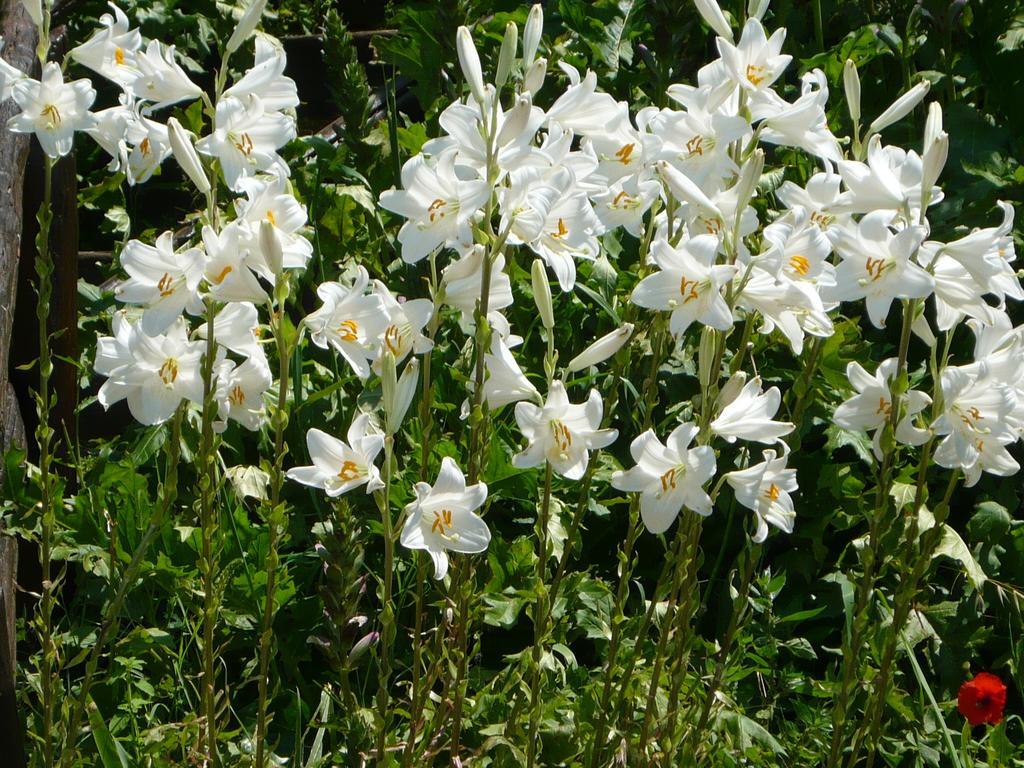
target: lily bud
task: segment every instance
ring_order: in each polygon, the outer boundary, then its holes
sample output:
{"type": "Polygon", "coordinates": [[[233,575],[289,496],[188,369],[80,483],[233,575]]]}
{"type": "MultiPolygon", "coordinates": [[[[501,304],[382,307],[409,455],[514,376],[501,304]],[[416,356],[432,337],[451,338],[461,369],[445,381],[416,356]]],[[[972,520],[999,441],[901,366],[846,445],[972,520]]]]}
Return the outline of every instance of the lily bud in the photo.
{"type": "Polygon", "coordinates": [[[41,27],[43,17],[41,0],[22,0],[23,6],[33,22],[37,27],[41,27]]]}
{"type": "Polygon", "coordinates": [[[857,68],[852,59],[847,59],[844,66],[843,77],[845,94],[849,113],[853,122],[859,124],[861,117],[861,85],[857,68]]]}
{"type": "Polygon", "coordinates": [[[532,6],[524,29],[523,44],[523,56],[524,66],[528,67],[532,65],[542,36],[543,18],[543,10],[541,5],[538,3],[532,6]]]}
{"type": "Polygon", "coordinates": [[[576,357],[570,361],[567,367],[567,373],[573,373],[601,363],[614,355],[624,346],[631,336],[634,326],[630,323],[625,323],[617,329],[597,340],[576,357]]]}
{"type": "Polygon", "coordinates": [[[935,140],[943,130],[943,117],[941,105],[938,101],[934,101],[929,104],[929,108],[925,126],[923,146],[923,154],[926,154],[935,140]]]}
{"type": "Polygon", "coordinates": [[[541,317],[544,327],[550,331],[554,326],[552,298],[544,264],[540,258],[534,260],[531,273],[531,277],[534,299],[541,317]]]}
{"type": "Polygon", "coordinates": [[[547,60],[544,58],[538,58],[532,64],[524,77],[523,85],[524,91],[535,94],[540,90],[543,85],[545,79],[547,68],[547,60]]]}
{"type": "Polygon", "coordinates": [[[525,129],[532,112],[532,95],[527,92],[518,97],[515,104],[505,116],[505,120],[499,132],[497,142],[498,146],[503,146],[511,141],[525,129]]]}
{"type": "Polygon", "coordinates": [[[870,124],[869,133],[873,134],[878,132],[898,121],[911,112],[925,97],[930,89],[930,82],[924,79],[900,97],[887,109],[870,124]]]}
{"type": "Polygon", "coordinates": [[[253,0],[242,16],[228,41],[226,47],[227,53],[233,53],[245,42],[254,31],[266,7],[267,0],[253,0]]]}
{"type": "Polygon", "coordinates": [[[376,631],[372,631],[355,643],[349,653],[347,659],[347,664],[351,665],[360,659],[371,648],[380,640],[380,633],[376,631]]]}
{"type": "Polygon", "coordinates": [[[457,32],[457,51],[461,69],[474,98],[481,105],[485,103],[485,94],[481,63],[470,32],[466,26],[460,26],[457,32]]]}
{"type": "Polygon", "coordinates": [[[283,268],[283,256],[275,225],[267,219],[263,219],[260,224],[259,239],[260,249],[269,268],[275,276],[279,276],[283,268]]]}
{"type": "MultiPolygon", "coordinates": [[[[716,331],[708,326],[703,326],[698,349],[698,374],[702,392],[706,393],[709,389],[712,377],[711,365],[715,356],[717,341],[716,331]]],[[[717,382],[717,370],[715,376],[717,382]]]]}
{"type": "Polygon", "coordinates": [[[176,118],[170,117],[167,123],[169,142],[173,155],[181,167],[203,195],[211,190],[210,182],[204,170],[201,162],[190,139],[176,118]]]}
{"type": "Polygon", "coordinates": [[[666,183],[672,194],[681,201],[686,202],[709,211],[718,211],[717,207],[690,178],[665,161],[659,161],[656,167],[658,173],[666,183]]]}
{"type": "Polygon", "coordinates": [[[737,182],[737,197],[736,216],[741,217],[743,211],[751,199],[760,180],[764,165],[764,152],[759,148],[748,159],[740,171],[740,176],[737,182]]]}
{"type": "Polygon", "coordinates": [[[707,24],[720,36],[731,42],[733,39],[733,32],[720,7],[716,0],[694,0],[694,4],[699,13],[707,24]]]}
{"type": "Polygon", "coordinates": [[[922,199],[925,205],[932,194],[933,189],[947,161],[949,141],[947,133],[943,131],[933,140],[922,158],[922,199]]]}
{"type": "Polygon", "coordinates": [[[505,85],[515,61],[518,44],[518,29],[514,22],[509,22],[506,26],[505,33],[499,55],[495,79],[495,84],[499,89],[505,85]]]}
{"type": "Polygon", "coordinates": [[[385,428],[386,434],[391,435],[395,433],[391,430],[392,417],[396,404],[397,374],[395,357],[391,350],[385,348],[379,357],[382,401],[386,419],[385,428]]]}
{"type": "Polygon", "coordinates": [[[391,409],[386,412],[386,427],[388,434],[394,434],[398,432],[411,404],[417,390],[419,378],[419,361],[416,357],[407,362],[395,389],[391,409]]]}
{"type": "Polygon", "coordinates": [[[731,375],[722,387],[716,400],[715,405],[716,412],[719,412],[733,402],[740,393],[745,385],[747,378],[747,374],[741,370],[731,375]]]}
{"type": "Polygon", "coordinates": [[[749,0],[748,5],[748,16],[758,20],[762,20],[770,4],[770,0],[749,0]]]}

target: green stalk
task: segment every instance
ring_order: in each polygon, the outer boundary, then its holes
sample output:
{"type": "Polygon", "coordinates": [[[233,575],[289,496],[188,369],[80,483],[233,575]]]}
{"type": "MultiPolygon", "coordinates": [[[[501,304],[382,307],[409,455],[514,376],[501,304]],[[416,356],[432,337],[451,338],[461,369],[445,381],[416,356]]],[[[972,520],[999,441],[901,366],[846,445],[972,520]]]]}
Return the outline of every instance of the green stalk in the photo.
{"type": "Polygon", "coordinates": [[[283,465],[286,449],[284,436],[288,421],[287,403],[291,353],[284,329],[283,316],[289,291],[288,277],[282,271],[277,275],[275,288],[276,314],[272,303],[270,308],[271,326],[276,344],[279,364],[277,401],[272,420],[275,434],[275,452],[271,470],[271,493],[267,519],[268,533],[268,548],[264,566],[267,578],[258,656],[259,667],[256,742],[256,767],[262,768],[266,765],[265,758],[267,736],[268,678],[274,619],[276,610],[275,597],[279,562],[278,545],[286,523],[286,507],[280,500],[285,475],[283,465]]]}
{"type": "MultiPolygon", "coordinates": [[[[86,661],[85,674],[77,696],[73,697],[69,722],[68,734],[79,734],[97,668],[108,639],[115,635],[119,626],[120,614],[129,590],[134,584],[150,546],[160,531],[177,498],[178,469],[180,454],[182,420],[185,406],[180,405],[172,421],[170,436],[165,446],[166,464],[164,480],[160,489],[159,504],[128,565],[124,571],[117,589],[106,609],[96,640],[86,661]]],[[[73,741],[69,740],[62,750],[59,763],[62,768],[71,768],[76,754],[73,741]]]]}
{"type": "Polygon", "coordinates": [[[394,563],[394,540],[390,507],[394,437],[390,434],[385,437],[383,476],[384,488],[376,494],[377,501],[381,514],[384,542],[384,569],[382,589],[381,635],[379,644],[379,660],[378,688],[376,701],[378,725],[377,742],[377,765],[382,766],[387,764],[386,745],[387,738],[389,695],[388,687],[391,670],[390,648],[396,633],[392,591],[394,563]]]}
{"type": "MultiPolygon", "coordinates": [[[[885,517],[892,483],[897,444],[893,441],[884,454],[876,491],[875,506],[870,519],[868,544],[864,549],[864,571],[856,589],[851,628],[843,645],[842,677],[832,716],[832,735],[827,768],[835,768],[839,763],[844,740],[848,706],[859,665],[864,634],[867,628],[869,602],[874,589],[879,556],[878,550],[880,537],[884,532],[885,517]]],[[[911,328],[918,300],[905,301],[896,375],[894,381],[898,383],[906,373],[911,328]]],[[[890,430],[894,429],[900,415],[894,395],[889,422],[883,429],[890,430]]]]}
{"type": "MultiPolygon", "coordinates": [[[[421,683],[421,670],[423,647],[422,631],[424,615],[424,584],[427,578],[427,559],[425,553],[418,553],[415,599],[415,616],[414,620],[411,706],[409,732],[401,764],[406,768],[412,765],[419,725],[426,697],[425,692],[428,688],[421,683]]],[[[419,420],[421,431],[421,455],[419,479],[425,482],[429,476],[429,464],[433,426],[430,415],[433,399],[432,364],[432,349],[423,354],[422,393],[419,406],[419,420]]],[[[431,276],[430,289],[435,310],[428,323],[426,335],[433,341],[440,323],[440,300],[435,254],[429,256],[431,276]]]]}
{"type": "Polygon", "coordinates": [[[218,557],[214,541],[218,522],[218,514],[214,504],[217,483],[215,438],[213,421],[217,414],[216,387],[214,368],[216,356],[216,343],[214,329],[215,303],[209,296],[205,301],[207,333],[206,348],[202,361],[203,399],[200,452],[198,457],[200,501],[201,551],[200,567],[203,593],[203,610],[201,715],[203,719],[204,759],[215,768],[220,765],[217,740],[214,634],[219,610],[217,577],[218,557]]]}
{"type": "Polygon", "coordinates": [[[534,610],[535,620],[535,633],[531,656],[531,670],[529,736],[527,744],[527,767],[532,768],[535,764],[541,708],[540,703],[540,688],[541,666],[545,628],[549,608],[547,603],[548,595],[545,583],[548,554],[548,537],[547,533],[550,512],[552,469],[550,462],[545,463],[543,498],[541,508],[535,524],[535,534],[538,540],[538,560],[536,568],[537,588],[538,592],[534,610]]]}

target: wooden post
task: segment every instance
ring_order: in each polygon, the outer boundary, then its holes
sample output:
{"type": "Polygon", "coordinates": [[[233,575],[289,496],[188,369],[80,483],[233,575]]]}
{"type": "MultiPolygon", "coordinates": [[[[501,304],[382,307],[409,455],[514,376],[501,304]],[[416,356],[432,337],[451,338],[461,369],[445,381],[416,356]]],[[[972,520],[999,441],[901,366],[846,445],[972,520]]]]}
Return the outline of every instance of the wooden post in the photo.
{"type": "MultiPolygon", "coordinates": [[[[0,131],[4,132],[0,145],[0,450],[25,445],[25,431],[18,403],[8,377],[11,341],[21,247],[23,175],[31,137],[5,132],[7,120],[18,111],[12,100],[0,105],[0,131]]],[[[9,537],[0,536],[0,750],[5,765],[22,768],[26,765],[20,712],[17,705],[15,628],[16,610],[17,542],[9,537]]],[[[34,72],[37,32],[19,0],[1,0],[0,5],[0,33],[5,41],[1,54],[9,63],[23,71],[34,72]]],[[[0,481],[4,475],[0,464],[0,481]]]]}

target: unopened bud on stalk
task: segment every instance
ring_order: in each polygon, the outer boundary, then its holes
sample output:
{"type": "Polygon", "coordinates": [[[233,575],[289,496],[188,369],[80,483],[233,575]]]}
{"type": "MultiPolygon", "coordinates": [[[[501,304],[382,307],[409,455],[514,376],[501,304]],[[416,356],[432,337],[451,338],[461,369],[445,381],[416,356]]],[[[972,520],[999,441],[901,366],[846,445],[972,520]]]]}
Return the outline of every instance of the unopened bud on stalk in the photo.
{"type": "MultiPolygon", "coordinates": [[[[397,374],[395,357],[390,349],[384,349],[380,356],[380,375],[382,395],[382,401],[386,417],[387,426],[390,427],[391,415],[395,407],[397,384],[397,374]]],[[[394,434],[390,429],[386,429],[387,434],[394,434]]]]}
{"type": "Polygon", "coordinates": [[[733,39],[733,32],[723,13],[721,8],[716,0],[694,0],[694,4],[705,22],[720,36],[731,42],[733,39]]]}
{"type": "Polygon", "coordinates": [[[948,134],[943,131],[938,134],[925,152],[922,159],[922,204],[927,205],[935,185],[945,165],[948,155],[948,134]]]}
{"type": "Polygon", "coordinates": [[[509,22],[506,26],[505,32],[500,51],[495,76],[495,85],[500,89],[506,84],[513,65],[515,61],[518,44],[518,29],[514,22],[509,22]]]}
{"type": "Polygon", "coordinates": [[[505,120],[499,132],[497,142],[498,146],[503,146],[512,140],[524,130],[530,118],[532,111],[532,97],[530,92],[518,96],[515,104],[505,116],[505,120]]]}
{"type": "Polygon", "coordinates": [[[717,335],[715,330],[708,326],[703,326],[701,334],[698,351],[698,374],[702,389],[702,397],[706,397],[710,384],[712,375],[711,368],[717,344],[717,335]]]}
{"type": "Polygon", "coordinates": [[[173,154],[181,167],[202,194],[208,193],[212,188],[198,156],[190,139],[176,118],[170,117],[167,123],[169,143],[173,154]]]}
{"type": "Polygon", "coordinates": [[[485,94],[481,63],[470,32],[466,26],[459,26],[457,33],[457,53],[462,71],[471,92],[476,101],[482,106],[485,102],[485,94]]]}
{"type": "Polygon", "coordinates": [[[900,97],[887,109],[871,123],[869,130],[870,134],[878,133],[887,127],[897,122],[912,111],[926,96],[930,88],[930,82],[924,79],[900,97]]]}
{"type": "Polygon", "coordinates": [[[715,409],[718,413],[734,401],[746,384],[747,374],[741,370],[732,374],[720,391],[715,403],[715,409]]]}
{"type": "Polygon", "coordinates": [[[377,643],[380,637],[380,632],[374,631],[366,635],[354,644],[348,655],[347,662],[351,664],[357,661],[371,648],[377,643]]]}
{"type": "Polygon", "coordinates": [[[852,59],[847,59],[844,66],[843,77],[845,94],[849,113],[852,120],[855,124],[859,124],[861,117],[861,85],[858,71],[856,66],[852,59]]]}
{"type": "Polygon", "coordinates": [[[549,331],[554,327],[553,308],[551,292],[543,261],[538,258],[533,261],[531,275],[532,287],[535,301],[544,326],[549,331]]]}
{"type": "Polygon", "coordinates": [[[275,276],[279,276],[283,269],[283,256],[275,225],[263,218],[260,225],[259,240],[260,249],[269,269],[275,276]]]}
{"type": "Polygon", "coordinates": [[[412,358],[406,364],[395,388],[391,409],[387,410],[385,426],[388,434],[392,435],[397,433],[406,415],[417,390],[419,378],[419,362],[418,358],[412,358]]]}
{"type": "Polygon", "coordinates": [[[542,36],[543,18],[543,10],[541,5],[538,3],[532,6],[524,29],[523,42],[523,59],[525,67],[529,67],[534,63],[534,59],[542,36]]]}
{"type": "Polygon", "coordinates": [[[528,70],[524,77],[523,86],[524,91],[536,94],[542,87],[545,79],[547,68],[547,59],[542,57],[535,60],[528,70]]]}
{"type": "Polygon", "coordinates": [[[659,161],[656,167],[658,173],[666,183],[671,193],[679,200],[709,211],[718,211],[717,207],[705,194],[694,181],[666,161],[659,161]]]}
{"type": "Polygon", "coordinates": [[[935,140],[943,130],[943,116],[941,104],[938,101],[934,101],[929,104],[928,114],[926,119],[923,146],[923,154],[926,154],[935,140]]]}
{"type": "Polygon", "coordinates": [[[570,361],[567,367],[567,373],[573,373],[601,363],[616,354],[628,341],[635,327],[630,323],[625,323],[617,329],[597,340],[576,357],[570,361]]]}
{"type": "Polygon", "coordinates": [[[770,4],[770,0],[749,0],[748,5],[748,16],[758,20],[762,20],[770,4]]]}
{"type": "Polygon", "coordinates": [[[758,148],[748,159],[742,168],[737,183],[737,196],[736,217],[741,217],[743,212],[753,195],[760,180],[764,165],[764,152],[758,148]]]}
{"type": "Polygon", "coordinates": [[[242,43],[246,41],[254,31],[265,9],[268,0],[253,0],[242,16],[228,41],[226,47],[227,53],[232,53],[238,49],[242,43]]]}

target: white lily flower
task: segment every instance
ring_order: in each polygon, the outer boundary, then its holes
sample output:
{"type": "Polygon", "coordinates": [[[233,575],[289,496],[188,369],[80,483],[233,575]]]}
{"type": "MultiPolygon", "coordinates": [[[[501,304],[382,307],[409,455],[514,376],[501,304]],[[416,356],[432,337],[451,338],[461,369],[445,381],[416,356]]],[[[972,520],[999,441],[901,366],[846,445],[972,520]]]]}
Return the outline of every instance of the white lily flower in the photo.
{"type": "MultiPolygon", "coordinates": [[[[247,358],[252,357],[265,361],[266,356],[260,343],[261,328],[257,309],[252,302],[232,302],[223,306],[215,316],[213,324],[215,341],[218,345],[247,358]]],[[[207,336],[207,322],[201,322],[196,329],[196,334],[204,340],[207,336]]]]}
{"type": "Polygon", "coordinates": [[[247,252],[243,248],[246,232],[236,220],[225,226],[219,233],[211,226],[205,224],[202,230],[202,239],[207,258],[205,269],[205,275],[210,295],[223,302],[243,301],[262,303],[267,302],[267,296],[255,274],[250,270],[246,262],[247,252]]]}
{"type": "Polygon", "coordinates": [[[279,42],[267,35],[257,33],[255,45],[255,58],[253,67],[246,72],[241,79],[224,91],[223,96],[236,98],[243,101],[251,94],[259,97],[265,111],[271,113],[296,108],[299,104],[296,84],[293,79],[284,75],[287,62],[285,51],[279,42]]]}
{"type": "Polygon", "coordinates": [[[709,425],[712,431],[730,443],[739,439],[770,444],[781,440],[782,436],[791,433],[795,427],[794,423],[774,421],[774,417],[781,403],[781,394],[777,387],[772,387],[763,392],[761,379],[758,375],[746,383],[736,398],[723,408],[718,417],[709,425]]]}
{"type": "Polygon", "coordinates": [[[801,284],[791,279],[784,273],[777,276],[755,266],[747,273],[745,282],[736,281],[736,305],[741,308],[759,313],[764,320],[758,332],[768,335],[777,327],[787,339],[796,356],[802,353],[805,331],[816,336],[827,337],[835,331],[817,292],[813,286],[801,284]]]}
{"type": "Polygon", "coordinates": [[[125,137],[131,148],[127,155],[126,169],[129,186],[146,182],[172,151],[167,127],[144,116],[140,116],[127,125],[125,137]]]}
{"type": "Polygon", "coordinates": [[[379,196],[381,206],[408,219],[399,232],[403,260],[410,264],[418,262],[436,248],[448,242],[469,239],[469,226],[471,219],[484,203],[491,190],[485,180],[462,181],[455,174],[456,151],[452,150],[441,155],[432,167],[423,154],[418,154],[409,159],[402,168],[402,190],[387,190],[379,196]]]}
{"type": "Polygon", "coordinates": [[[434,304],[427,298],[399,301],[382,281],[374,280],[372,294],[380,296],[387,323],[377,343],[378,347],[377,357],[373,365],[375,371],[379,373],[380,355],[387,349],[394,357],[396,364],[400,364],[410,353],[422,354],[433,348],[433,342],[423,334],[423,330],[434,314],[434,304]]]}
{"type": "Polygon", "coordinates": [[[819,68],[803,75],[801,95],[792,105],[778,97],[772,92],[767,92],[764,99],[752,109],[753,120],[762,119],[760,135],[761,140],[769,143],[800,148],[812,155],[835,163],[843,158],[838,142],[828,126],[825,114],[829,91],[824,73],[819,68]]]}
{"type": "Polygon", "coordinates": [[[595,212],[604,230],[612,231],[620,227],[635,237],[642,237],[644,215],[659,196],[661,188],[657,181],[651,179],[641,180],[636,177],[630,177],[618,181],[608,187],[606,191],[591,198],[595,212]]]}
{"type": "Polygon", "coordinates": [[[735,45],[724,36],[717,39],[718,48],[725,69],[732,81],[740,87],[754,94],[758,94],[769,89],[788,66],[792,59],[790,55],[780,54],[786,35],[786,28],[778,28],[770,38],[766,36],[764,28],[759,20],[750,17],[744,25],[739,42],[735,45]]]}
{"type": "Polygon", "coordinates": [[[713,184],[739,170],[728,152],[730,144],[749,134],[751,130],[747,120],[739,116],[723,114],[717,111],[721,104],[715,101],[718,96],[710,86],[697,88],[677,84],[668,87],[667,94],[685,107],[686,111],[664,109],[652,114],[641,111],[636,120],[661,140],[659,159],[666,161],[699,185],[713,184]]]}
{"type": "Polygon", "coordinates": [[[947,468],[961,468],[964,473],[966,487],[974,486],[983,471],[999,476],[1010,476],[1019,471],[1019,465],[1005,448],[1020,438],[1013,428],[1011,418],[1017,408],[1017,396],[1012,387],[998,380],[988,365],[983,362],[971,367],[946,366],[942,371],[943,411],[932,426],[936,434],[945,437],[934,453],[935,463],[947,468]]]}
{"type": "Polygon", "coordinates": [[[785,533],[792,533],[795,519],[795,508],[790,494],[798,490],[796,470],[786,468],[788,452],[777,458],[774,450],[768,449],[763,452],[764,461],[748,468],[727,473],[724,478],[734,490],[737,502],[754,511],[758,527],[751,539],[756,543],[762,543],[767,536],[769,523],[785,533]]]}
{"type": "Polygon", "coordinates": [[[367,295],[366,290],[369,283],[368,272],[360,265],[352,285],[348,287],[336,282],[322,283],[316,291],[324,305],[306,317],[305,324],[311,331],[311,339],[318,346],[325,349],[332,347],[351,365],[356,375],[363,379],[369,377],[371,369],[369,361],[375,358],[379,349],[378,343],[388,323],[388,316],[384,308],[383,301],[379,295],[367,295]]]}
{"type": "Polygon", "coordinates": [[[191,81],[177,62],[174,55],[175,46],[164,46],[159,40],[151,40],[144,52],[138,52],[134,60],[137,71],[136,75],[126,87],[126,91],[140,101],[153,102],[148,111],[154,111],[182,101],[198,99],[202,94],[202,90],[191,81]]]}
{"type": "Polygon", "coordinates": [[[115,297],[120,301],[146,307],[138,326],[148,335],[156,336],[165,332],[180,316],[187,307],[195,308],[199,286],[204,273],[205,260],[201,248],[189,248],[181,252],[174,252],[173,233],[169,231],[162,234],[152,247],[138,240],[130,240],[120,253],[120,263],[130,277],[115,288],[115,297]]]}
{"type": "MultiPolygon", "coordinates": [[[[28,79],[28,76],[20,70],[10,64],[0,56],[0,103],[2,103],[11,97],[14,85],[21,80],[28,79]]],[[[0,34],[0,50],[3,50],[3,36],[0,34]]]]}
{"type": "Polygon", "coordinates": [[[893,215],[884,210],[871,213],[863,217],[856,228],[844,228],[833,231],[833,243],[842,261],[836,268],[836,286],[826,289],[824,298],[839,301],[848,301],[864,298],[868,315],[874,327],[883,328],[891,305],[894,299],[925,298],[934,291],[934,279],[912,260],[924,238],[925,231],[922,227],[911,226],[894,235],[888,225],[893,215]]]}
{"type": "Polygon", "coordinates": [[[114,336],[98,338],[95,366],[96,372],[108,377],[98,393],[98,400],[105,409],[126,398],[132,416],[143,425],[158,425],[170,418],[183,399],[201,405],[203,392],[200,362],[206,346],[202,341],[188,341],[188,326],[182,317],[169,326],[166,334],[150,336],[137,324],[130,324],[120,312],[114,315],[114,336]]]}
{"type": "Polygon", "coordinates": [[[546,115],[548,124],[558,124],[564,130],[581,136],[602,135],[616,131],[624,121],[628,122],[628,109],[625,102],[617,102],[610,94],[597,91],[597,75],[592,71],[588,71],[582,79],[575,68],[564,62],[559,62],[560,66],[570,79],[570,85],[548,110],[546,115]]]}
{"type": "Polygon", "coordinates": [[[236,421],[246,428],[253,431],[258,430],[265,420],[264,394],[273,384],[272,373],[265,357],[253,355],[238,365],[226,360],[221,363],[217,378],[216,398],[218,402],[219,423],[215,423],[215,428],[222,430],[226,428],[228,419],[236,421]]]}
{"type": "Polygon", "coordinates": [[[702,516],[710,516],[713,502],[703,487],[716,473],[715,451],[709,446],[690,447],[699,430],[694,424],[684,423],[671,432],[663,446],[653,430],[649,429],[632,441],[630,451],[636,465],[625,471],[615,471],[610,482],[617,489],[629,492],[639,492],[641,517],[647,530],[653,534],[663,533],[671,526],[684,506],[702,516]]]}
{"type": "MultiPolygon", "coordinates": [[[[845,429],[856,431],[874,432],[872,443],[874,455],[881,461],[883,454],[880,443],[882,433],[891,416],[893,405],[891,386],[898,371],[898,362],[896,358],[888,358],[879,364],[874,376],[870,375],[860,364],[854,361],[847,365],[847,377],[857,393],[838,406],[834,415],[834,423],[845,429]]],[[[895,439],[902,444],[917,446],[922,444],[929,438],[930,430],[914,427],[914,417],[931,403],[931,397],[917,390],[909,390],[902,398],[902,417],[895,427],[895,439]]]]}
{"type": "Polygon", "coordinates": [[[101,27],[90,39],[74,48],[70,52],[72,59],[124,88],[130,85],[139,74],[135,64],[136,54],[142,47],[142,38],[139,29],[131,29],[129,19],[119,7],[112,2],[108,4],[114,14],[103,14],[99,19],[101,27]]]}
{"type": "Polygon", "coordinates": [[[322,489],[332,498],[364,485],[368,494],[383,488],[384,484],[374,461],[384,445],[384,436],[371,427],[369,414],[359,413],[352,421],[347,434],[347,443],[315,428],[307,431],[307,449],[313,465],[290,468],[286,474],[288,478],[305,485],[322,489]]]}
{"type": "Polygon", "coordinates": [[[483,396],[490,410],[495,410],[511,403],[526,400],[540,400],[540,394],[527,378],[513,356],[507,344],[499,333],[493,333],[491,340],[491,348],[489,353],[485,354],[485,364],[487,376],[484,382],[483,396]]]}
{"type": "Polygon", "coordinates": [[[566,373],[573,373],[599,364],[616,354],[628,341],[632,334],[634,327],[632,323],[626,323],[595,341],[582,352],[570,361],[566,368],[566,373]]]}
{"type": "Polygon", "coordinates": [[[720,292],[721,287],[731,279],[738,269],[732,265],[714,265],[718,245],[717,237],[710,235],[699,235],[674,248],[664,240],[656,240],[651,247],[651,257],[660,270],[644,278],[633,290],[631,301],[636,305],[650,309],[671,311],[670,332],[679,338],[693,322],[698,322],[720,330],[731,328],[733,318],[728,306],[720,292]]]}
{"type": "Polygon", "coordinates": [[[818,173],[811,177],[806,186],[802,188],[789,181],[784,182],[776,192],[776,196],[790,210],[801,208],[806,210],[810,222],[827,234],[833,226],[845,226],[850,220],[850,215],[831,211],[840,197],[840,186],[842,179],[837,173],[829,173],[818,173]]]}
{"type": "MultiPolygon", "coordinates": [[[[865,213],[881,211],[891,211],[909,215],[909,221],[917,221],[922,201],[923,164],[920,155],[913,151],[908,151],[892,146],[883,147],[877,134],[868,142],[867,163],[844,160],[837,163],[840,174],[847,189],[832,207],[832,212],[855,213],[865,213]]],[[[933,187],[928,199],[929,206],[937,204],[944,198],[940,187],[933,187]]]]}
{"type": "MultiPolygon", "coordinates": [[[[445,304],[461,311],[460,327],[468,334],[474,326],[474,314],[481,290],[483,265],[487,249],[479,244],[471,248],[459,259],[450,263],[443,271],[441,280],[445,304]]],[[[504,271],[505,261],[504,255],[499,253],[494,258],[491,268],[488,305],[489,311],[498,311],[512,305],[513,299],[510,279],[504,271]]]]}
{"type": "Polygon", "coordinates": [[[279,112],[267,112],[260,98],[252,94],[241,99],[226,97],[217,102],[213,133],[197,142],[196,147],[198,152],[219,159],[226,183],[232,190],[241,191],[242,185],[241,180],[258,172],[278,169],[286,175],[287,167],[276,151],[296,137],[295,120],[279,112]]]}
{"type": "Polygon", "coordinates": [[[405,508],[406,521],[399,539],[405,548],[425,550],[433,561],[435,579],[443,579],[449,567],[448,551],[470,554],[486,551],[491,535],[486,523],[475,512],[487,498],[487,485],[481,482],[467,487],[464,475],[453,459],[445,457],[442,462],[438,477],[433,486],[419,481],[415,486],[416,500],[405,508]]]}
{"type": "Polygon", "coordinates": [[[513,457],[513,465],[519,468],[537,467],[547,461],[556,473],[568,479],[574,480],[582,478],[589,462],[589,451],[605,447],[613,443],[619,432],[615,429],[600,429],[603,412],[603,402],[597,390],[592,390],[586,404],[570,404],[563,381],[555,381],[551,386],[543,408],[527,402],[518,402],[515,409],[516,422],[528,443],[525,449],[513,457]]]}
{"type": "Polygon", "coordinates": [[[93,113],[94,121],[93,125],[83,131],[91,136],[101,148],[111,156],[111,160],[106,169],[113,173],[127,171],[128,155],[127,137],[130,127],[138,120],[138,116],[131,105],[124,103],[128,97],[122,97],[122,103],[117,106],[98,111],[93,113]]]}
{"type": "Polygon", "coordinates": [[[300,234],[308,221],[306,208],[289,192],[286,178],[278,173],[241,178],[238,183],[246,197],[235,201],[237,219],[249,225],[245,245],[249,253],[247,263],[259,276],[271,283],[276,280],[276,271],[269,262],[259,240],[259,229],[262,222],[272,224],[281,253],[281,267],[285,269],[302,269],[307,265],[313,251],[312,243],[300,234]]]}
{"type": "Polygon", "coordinates": [[[11,95],[22,111],[8,120],[7,129],[17,133],[35,133],[44,152],[50,157],[56,159],[69,153],[73,146],[74,132],[87,130],[95,124],[95,117],[88,111],[95,99],[96,93],[88,79],[82,79],[65,83],[61,71],[60,65],[55,62],[47,62],[43,69],[41,79],[22,78],[13,85],[11,95]]]}

